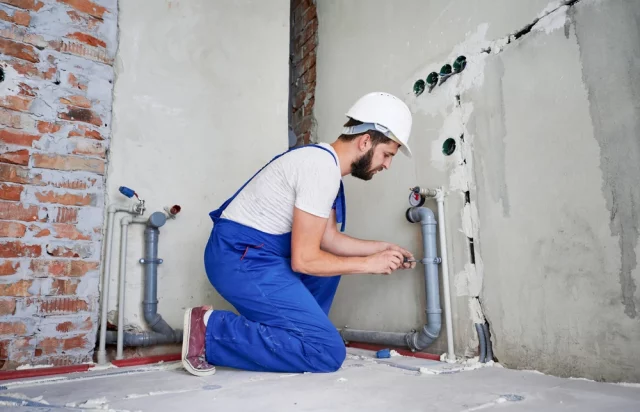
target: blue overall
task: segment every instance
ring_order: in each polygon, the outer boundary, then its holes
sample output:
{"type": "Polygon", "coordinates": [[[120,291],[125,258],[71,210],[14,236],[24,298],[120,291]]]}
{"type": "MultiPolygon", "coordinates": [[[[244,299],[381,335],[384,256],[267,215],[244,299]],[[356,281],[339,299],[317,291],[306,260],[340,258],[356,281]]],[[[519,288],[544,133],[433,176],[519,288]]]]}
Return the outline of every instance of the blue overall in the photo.
{"type": "MultiPolygon", "coordinates": [[[[214,226],[205,251],[205,266],[208,278],[218,292],[235,307],[239,315],[229,311],[215,310],[208,319],[206,337],[206,360],[213,365],[255,371],[286,372],[332,372],[340,368],[346,355],[343,339],[327,317],[340,280],[340,276],[325,277],[311,276],[295,272],[291,268],[291,233],[272,235],[221,217],[224,210],[251,180],[273,161],[293,150],[304,148],[318,148],[330,153],[337,165],[337,160],[331,151],[321,146],[309,145],[292,149],[277,156],[261,169],[218,209],[210,213],[214,226]]],[[[334,204],[337,222],[345,226],[345,205],[344,190],[342,182],[334,204]]]]}

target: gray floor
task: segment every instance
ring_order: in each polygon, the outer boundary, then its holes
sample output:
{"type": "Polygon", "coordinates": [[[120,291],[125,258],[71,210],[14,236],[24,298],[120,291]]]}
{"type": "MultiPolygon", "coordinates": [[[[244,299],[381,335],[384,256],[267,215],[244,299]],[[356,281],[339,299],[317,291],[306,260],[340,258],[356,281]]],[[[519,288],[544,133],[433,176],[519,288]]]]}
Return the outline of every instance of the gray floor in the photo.
{"type": "Polygon", "coordinates": [[[286,374],[258,373],[221,369],[212,377],[200,378],[189,375],[176,363],[140,367],[113,369],[20,381],[0,381],[0,409],[10,411],[46,411],[106,409],[116,411],[177,411],[181,412],[207,410],[234,411],[407,411],[467,411],[490,410],[531,411],[640,411],[640,385],[618,385],[552,377],[534,372],[508,370],[497,366],[474,369],[468,366],[453,365],[407,357],[393,357],[389,359],[373,359],[371,352],[350,349],[348,358],[340,371],[330,374],[286,374]]]}

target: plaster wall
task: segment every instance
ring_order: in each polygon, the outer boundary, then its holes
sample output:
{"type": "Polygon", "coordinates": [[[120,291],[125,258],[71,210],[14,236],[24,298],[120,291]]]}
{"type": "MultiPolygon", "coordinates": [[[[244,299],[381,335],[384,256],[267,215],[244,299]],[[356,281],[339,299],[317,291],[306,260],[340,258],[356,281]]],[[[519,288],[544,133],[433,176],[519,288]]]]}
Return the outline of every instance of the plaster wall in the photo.
{"type": "Polygon", "coordinates": [[[480,252],[484,260],[483,307],[494,331],[496,356],[509,367],[534,369],[562,376],[578,376],[607,381],[640,381],[640,353],[639,294],[636,287],[640,277],[637,264],[640,194],[636,185],[640,170],[639,120],[640,78],[635,69],[640,57],[639,32],[640,4],[634,1],[611,2],[584,0],[572,7],[553,32],[533,31],[504,52],[488,58],[484,85],[471,97],[477,103],[468,127],[475,134],[474,149],[479,204],[480,252]]]}
{"type": "MultiPolygon", "coordinates": [[[[114,98],[114,130],[107,181],[108,202],[127,200],[117,192],[120,184],[133,188],[146,200],[149,214],[177,203],[183,208],[176,220],[169,220],[160,232],[159,257],[165,260],[159,269],[159,312],[172,327],[181,328],[184,309],[193,305],[212,304],[217,308],[230,309],[229,305],[213,290],[204,273],[203,253],[212,225],[208,213],[216,208],[259,168],[276,154],[287,149],[288,75],[289,53],[289,0],[215,2],[207,0],[173,1],[141,0],[120,2],[119,41],[114,98]]],[[[143,255],[143,227],[131,226],[129,233],[125,313],[127,329],[145,327],[141,306],[143,273],[138,261],[143,255]]],[[[116,317],[117,261],[115,255],[111,265],[115,280],[111,283],[110,320],[116,317]]],[[[116,242],[113,254],[119,250],[116,242]]]]}

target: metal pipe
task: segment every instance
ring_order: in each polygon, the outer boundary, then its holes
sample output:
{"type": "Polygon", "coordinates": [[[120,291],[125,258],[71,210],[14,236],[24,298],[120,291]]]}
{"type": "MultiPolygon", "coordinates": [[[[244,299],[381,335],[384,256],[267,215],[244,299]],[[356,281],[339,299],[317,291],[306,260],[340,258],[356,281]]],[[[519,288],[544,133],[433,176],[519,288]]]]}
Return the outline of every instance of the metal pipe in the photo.
{"type": "Polygon", "coordinates": [[[448,265],[447,240],[446,235],[445,213],[444,200],[444,190],[440,188],[436,190],[436,196],[438,215],[439,235],[440,251],[442,262],[443,288],[445,312],[445,321],[447,336],[447,360],[451,362],[455,362],[454,343],[454,337],[452,319],[452,315],[450,291],[450,285],[448,265]]]}
{"type": "Polygon", "coordinates": [[[118,319],[117,344],[116,359],[119,360],[123,358],[123,345],[124,325],[125,303],[126,268],[126,259],[128,235],[128,228],[133,219],[131,215],[125,215],[121,220],[120,254],[119,279],[119,286],[118,319]]]}
{"type": "Polygon", "coordinates": [[[108,207],[108,213],[105,246],[105,251],[103,263],[103,286],[101,296],[101,309],[100,326],[99,349],[97,355],[98,364],[106,364],[106,344],[107,322],[109,295],[109,291],[111,276],[110,270],[113,241],[113,224],[116,212],[123,212],[134,213],[134,206],[125,206],[113,204],[108,207]]]}
{"type": "Polygon", "coordinates": [[[484,330],[481,323],[476,323],[475,326],[478,336],[480,349],[479,358],[479,362],[481,363],[485,363],[486,353],[486,343],[485,339],[484,330]]]}

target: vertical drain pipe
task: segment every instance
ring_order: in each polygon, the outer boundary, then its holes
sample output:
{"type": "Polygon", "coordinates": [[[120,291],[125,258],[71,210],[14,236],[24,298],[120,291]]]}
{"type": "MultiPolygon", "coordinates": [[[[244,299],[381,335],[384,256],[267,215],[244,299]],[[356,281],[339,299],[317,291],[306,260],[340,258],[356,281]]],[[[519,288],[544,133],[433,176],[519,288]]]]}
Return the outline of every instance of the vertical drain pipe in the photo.
{"type": "Polygon", "coordinates": [[[407,333],[383,332],[351,329],[345,328],[340,331],[343,340],[348,341],[361,342],[394,346],[399,347],[408,347],[413,351],[420,351],[429,347],[439,335],[442,323],[442,311],[440,304],[438,273],[438,264],[441,260],[437,257],[436,236],[436,227],[437,223],[434,214],[430,209],[423,207],[412,207],[406,211],[406,218],[413,223],[421,223],[424,257],[420,262],[425,265],[424,271],[426,292],[426,305],[427,323],[420,330],[407,333]]]}
{"type": "MultiPolygon", "coordinates": [[[[167,216],[161,212],[155,212],[145,221],[146,227],[144,232],[145,242],[144,258],[140,259],[140,263],[144,265],[144,294],[143,305],[145,322],[151,327],[152,331],[137,333],[123,332],[124,321],[120,322],[118,332],[107,331],[107,342],[112,344],[122,340],[124,346],[149,346],[160,344],[181,343],[183,336],[183,330],[171,328],[157,311],[158,300],[157,295],[157,266],[163,262],[158,257],[159,228],[166,223],[167,216]]],[[[169,218],[174,218],[179,209],[174,206],[169,213],[169,218]]],[[[139,223],[139,219],[133,219],[133,223],[139,223]]]]}

